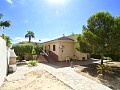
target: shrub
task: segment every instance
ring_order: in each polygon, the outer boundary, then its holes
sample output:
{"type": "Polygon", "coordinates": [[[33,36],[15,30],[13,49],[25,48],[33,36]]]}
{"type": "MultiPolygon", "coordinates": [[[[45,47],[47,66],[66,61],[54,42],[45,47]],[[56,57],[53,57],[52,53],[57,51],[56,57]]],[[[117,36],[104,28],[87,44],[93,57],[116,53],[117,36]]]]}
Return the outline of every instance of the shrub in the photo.
{"type": "Polygon", "coordinates": [[[37,61],[36,60],[32,60],[28,62],[28,66],[36,66],[37,65],[37,61]]]}
{"type": "Polygon", "coordinates": [[[17,56],[20,56],[20,60],[22,60],[22,57],[27,54],[31,55],[33,49],[33,45],[31,44],[14,44],[12,48],[13,48],[17,56]]]}
{"type": "Polygon", "coordinates": [[[120,61],[120,54],[116,55],[110,55],[110,57],[111,57],[113,61],[120,61]]]}
{"type": "Polygon", "coordinates": [[[43,46],[39,45],[36,45],[34,48],[35,51],[38,56],[39,54],[43,49],[43,46]]]}
{"type": "Polygon", "coordinates": [[[107,65],[102,64],[98,64],[97,67],[97,73],[104,75],[103,76],[108,73],[111,73],[111,67],[107,65]]]}

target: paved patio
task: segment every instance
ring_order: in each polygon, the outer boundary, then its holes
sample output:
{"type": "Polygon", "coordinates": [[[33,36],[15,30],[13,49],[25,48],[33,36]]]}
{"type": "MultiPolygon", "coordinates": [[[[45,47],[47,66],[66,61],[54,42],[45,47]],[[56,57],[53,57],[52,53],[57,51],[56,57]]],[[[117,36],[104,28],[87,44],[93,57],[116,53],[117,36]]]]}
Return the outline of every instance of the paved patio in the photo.
{"type": "Polygon", "coordinates": [[[113,90],[103,85],[91,80],[91,79],[88,78],[77,73],[72,69],[74,68],[69,67],[59,68],[55,68],[48,65],[43,64],[39,64],[39,67],[44,69],[55,76],[66,84],[70,86],[72,88],[74,89],[72,90],[113,90]]]}
{"type": "Polygon", "coordinates": [[[68,67],[60,68],[56,68],[56,66],[52,65],[50,65],[39,63],[38,66],[34,67],[29,67],[26,65],[17,67],[17,72],[14,73],[7,77],[7,80],[11,80],[13,79],[15,80],[24,78],[24,74],[31,71],[36,70],[38,70],[43,69],[47,71],[53,75],[57,78],[59,79],[72,88],[74,89],[72,90],[111,90],[111,89],[103,85],[91,80],[91,79],[88,78],[77,73],[72,69],[74,68],[68,67]]]}
{"type": "MultiPolygon", "coordinates": [[[[99,59],[92,59],[88,60],[82,60],[76,61],[72,64],[77,65],[86,65],[96,63],[100,63],[101,60],[99,59]]],[[[46,63],[44,64],[50,65],[55,68],[60,68],[69,67],[70,66],[70,62],[62,61],[63,62],[60,61],[58,62],[50,63],[46,63]]]]}

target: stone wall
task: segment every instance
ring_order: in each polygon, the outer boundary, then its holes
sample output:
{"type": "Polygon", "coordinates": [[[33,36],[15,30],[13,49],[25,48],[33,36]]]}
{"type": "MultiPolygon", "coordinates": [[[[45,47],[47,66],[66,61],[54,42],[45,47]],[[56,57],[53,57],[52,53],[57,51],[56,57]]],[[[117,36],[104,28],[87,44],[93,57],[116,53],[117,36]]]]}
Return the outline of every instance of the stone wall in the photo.
{"type": "Polygon", "coordinates": [[[7,73],[7,69],[9,68],[7,68],[8,64],[7,57],[7,52],[6,41],[4,40],[0,37],[0,86],[1,86],[3,82],[5,77],[6,77],[7,73]]]}

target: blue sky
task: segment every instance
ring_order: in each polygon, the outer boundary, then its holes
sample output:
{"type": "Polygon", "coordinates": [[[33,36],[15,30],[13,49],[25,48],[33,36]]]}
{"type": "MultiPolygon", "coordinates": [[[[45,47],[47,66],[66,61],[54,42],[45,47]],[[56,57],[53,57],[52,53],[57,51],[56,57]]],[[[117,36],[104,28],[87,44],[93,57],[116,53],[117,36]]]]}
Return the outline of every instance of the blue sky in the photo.
{"type": "Polygon", "coordinates": [[[113,16],[120,16],[120,1],[118,0],[0,0],[0,13],[1,13],[5,16],[1,19],[6,20],[10,20],[12,25],[12,26],[3,30],[0,30],[0,33],[2,33],[6,34],[11,37],[13,43],[26,40],[29,40],[24,38],[24,37],[28,30],[32,30],[35,34],[35,39],[33,39],[33,41],[37,41],[41,40],[41,42],[49,40],[54,39],[63,35],[63,34],[68,35],[74,33],[81,33],[82,31],[82,26],[85,25],[86,25],[87,21],[88,18],[95,13],[101,11],[106,11],[110,12],[113,16]]]}

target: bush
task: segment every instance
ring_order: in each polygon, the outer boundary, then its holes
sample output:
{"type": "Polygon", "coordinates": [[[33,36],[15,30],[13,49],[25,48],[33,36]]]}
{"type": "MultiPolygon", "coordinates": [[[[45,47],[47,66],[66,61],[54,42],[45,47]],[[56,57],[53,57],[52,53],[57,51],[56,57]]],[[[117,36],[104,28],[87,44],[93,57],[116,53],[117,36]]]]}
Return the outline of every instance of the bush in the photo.
{"type": "Polygon", "coordinates": [[[107,65],[102,64],[98,64],[97,67],[97,73],[104,75],[103,76],[108,73],[111,73],[111,67],[107,65]]]}
{"type": "Polygon", "coordinates": [[[43,49],[43,46],[39,45],[37,45],[34,47],[34,51],[35,51],[38,56],[43,49]]]}
{"type": "Polygon", "coordinates": [[[17,56],[20,56],[20,59],[21,61],[23,56],[24,58],[24,55],[29,54],[30,56],[33,50],[33,45],[31,44],[14,44],[12,48],[13,48],[17,56]]]}
{"type": "Polygon", "coordinates": [[[28,62],[28,66],[36,66],[37,65],[37,61],[36,60],[32,60],[28,62]]]}
{"type": "Polygon", "coordinates": [[[111,59],[114,61],[120,61],[120,55],[110,55],[111,59]]]}

